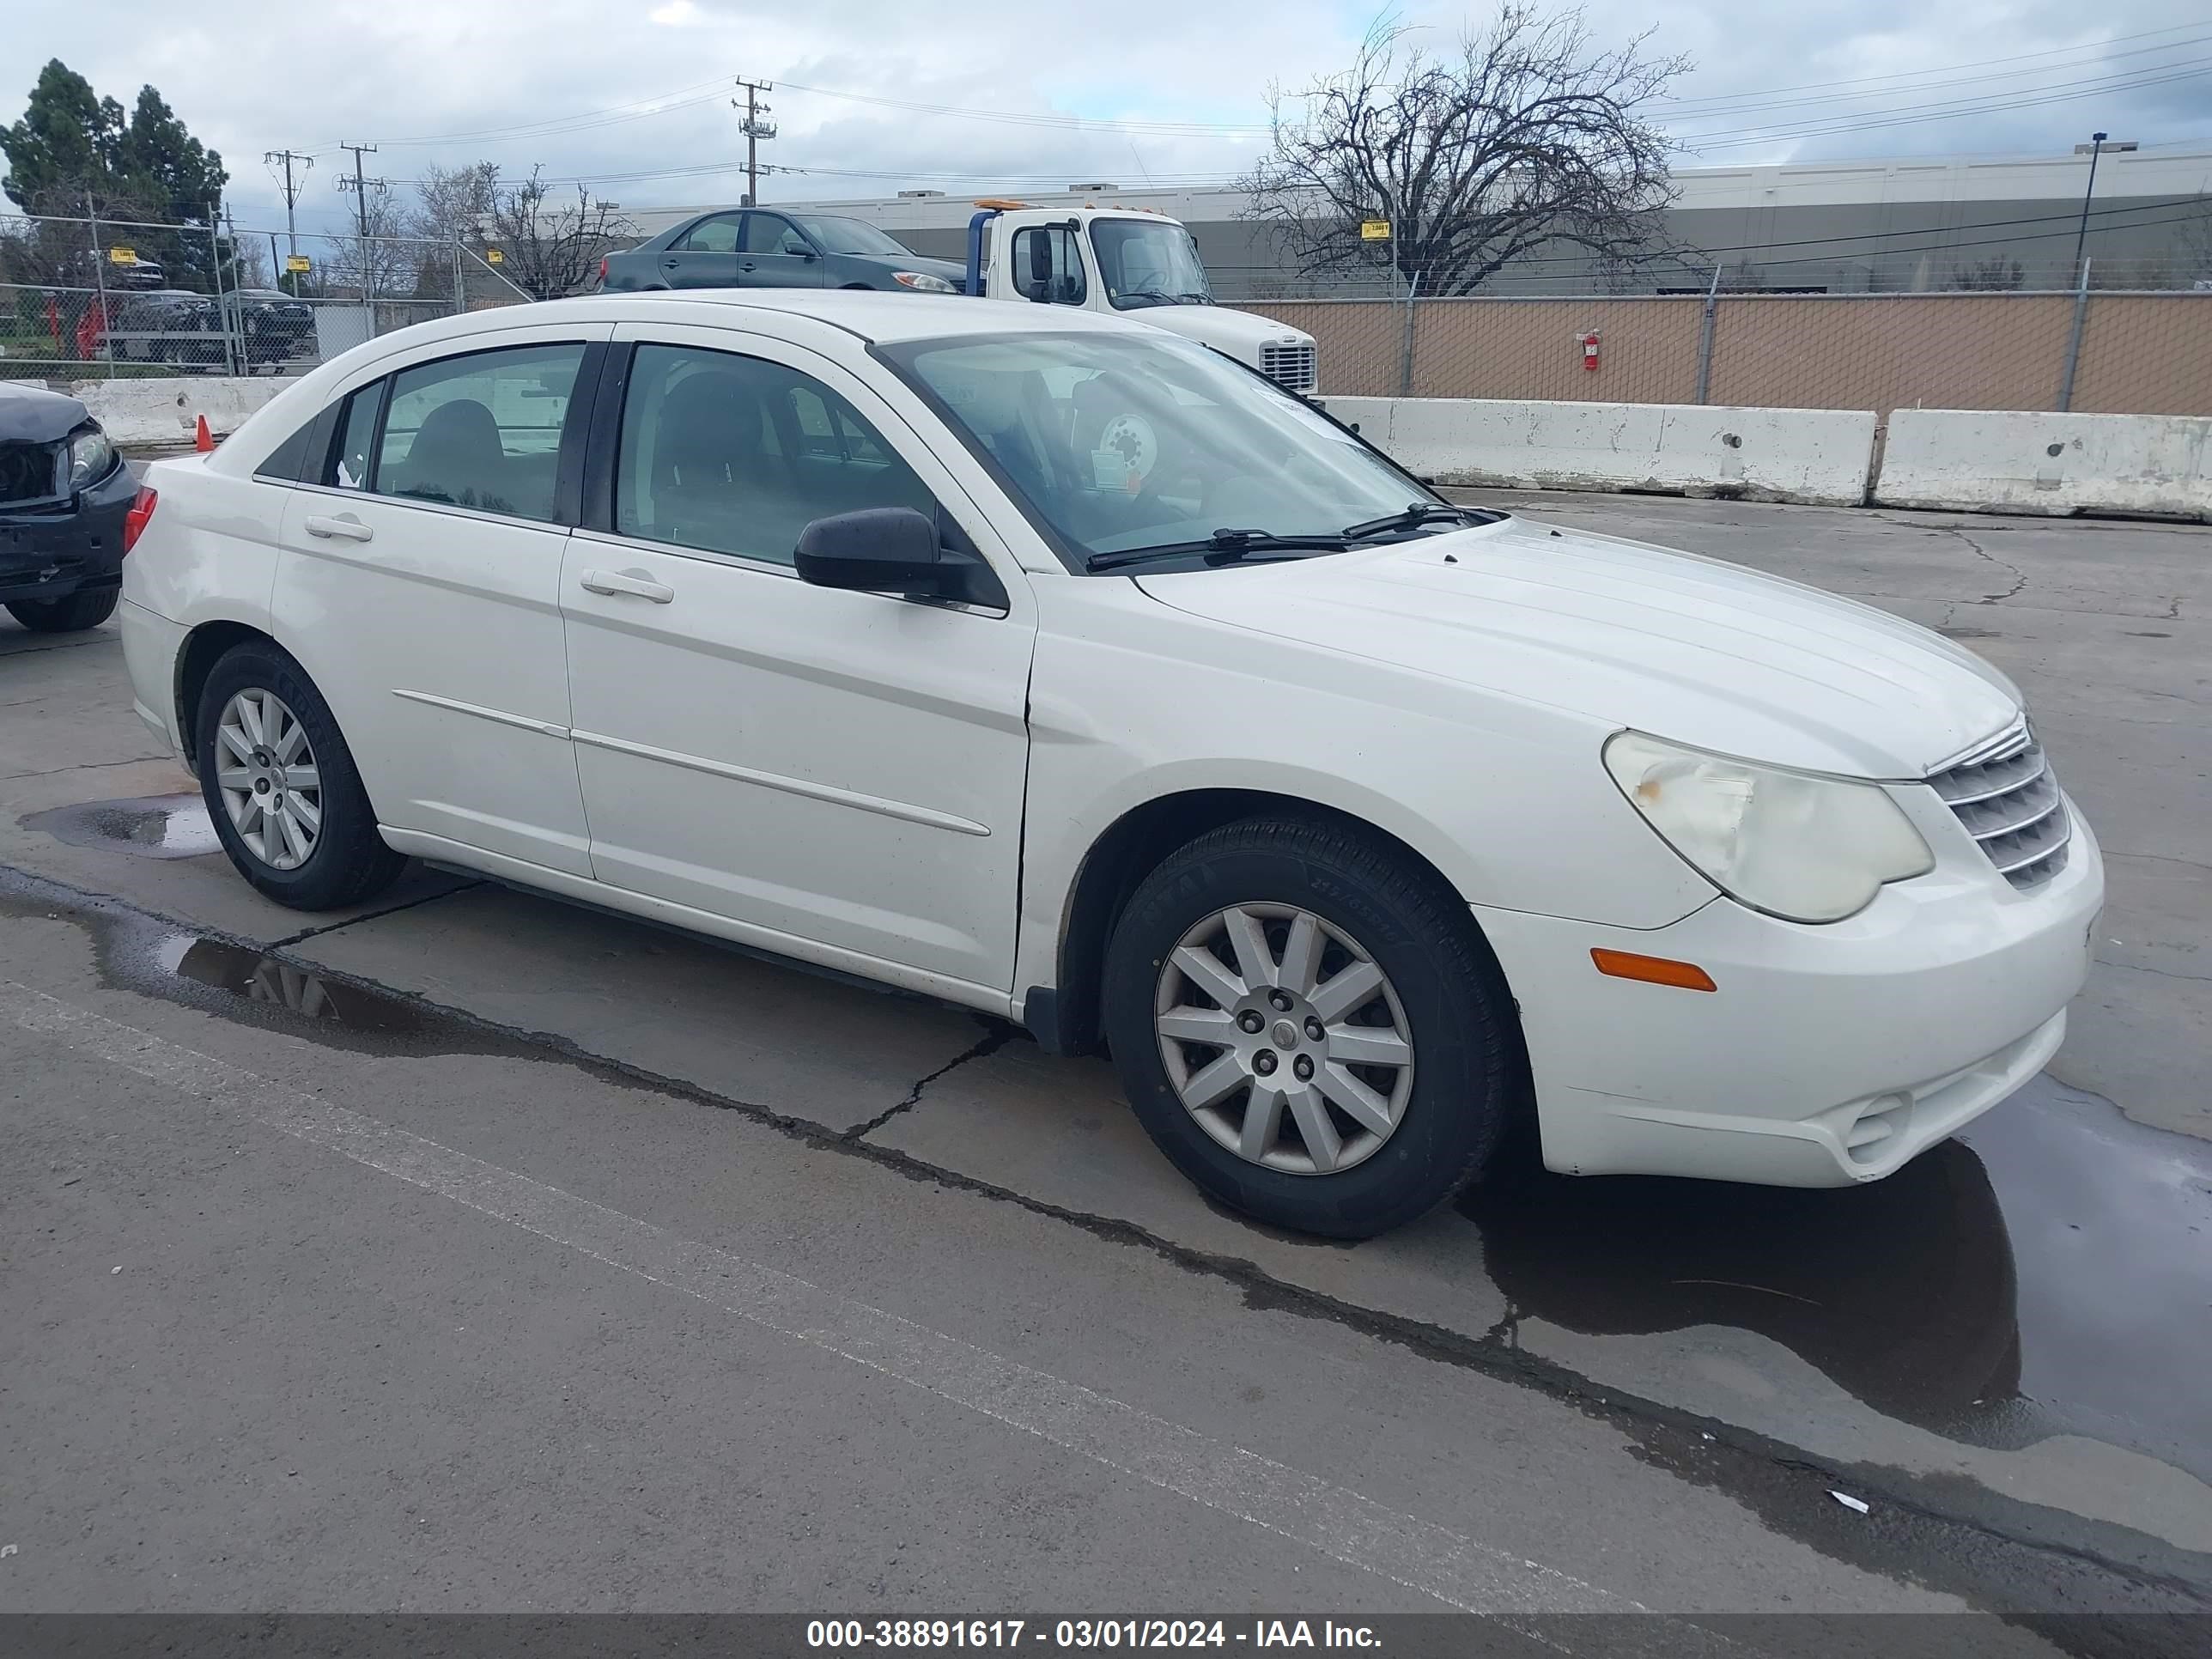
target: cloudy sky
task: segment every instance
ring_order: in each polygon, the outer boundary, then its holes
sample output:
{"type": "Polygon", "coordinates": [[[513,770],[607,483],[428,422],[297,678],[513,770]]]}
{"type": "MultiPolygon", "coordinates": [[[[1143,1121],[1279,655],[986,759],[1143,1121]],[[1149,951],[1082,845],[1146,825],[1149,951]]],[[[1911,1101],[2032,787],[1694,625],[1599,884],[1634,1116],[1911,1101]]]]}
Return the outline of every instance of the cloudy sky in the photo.
{"type": "MultiPolygon", "coordinates": [[[[819,0],[811,6],[744,0],[103,0],[91,29],[83,6],[33,0],[0,33],[0,119],[13,120],[41,64],[56,55],[125,104],[149,81],[229,166],[232,207],[242,228],[282,222],[281,198],[261,155],[286,146],[317,158],[301,203],[302,228],[342,223],[349,201],[332,189],[345,140],[377,143],[369,173],[407,181],[428,164],[489,159],[514,173],[537,164],[628,207],[735,200],[744,148],[729,102],[734,76],[766,79],[779,134],[763,157],[792,172],[765,182],[763,198],[794,200],[886,195],[901,187],[1034,188],[1094,179],[1127,185],[1225,182],[1260,143],[1270,84],[1291,89],[1346,63],[1376,8],[1314,0],[1188,0],[1180,4],[1043,6],[1012,0],[819,0]]],[[[1660,117],[1686,148],[1680,164],[1960,153],[2062,153],[2097,127],[2145,143],[2212,145],[2212,11],[2192,0],[1589,0],[1592,28],[1608,41],[1653,29],[1655,50],[1694,59],[1660,117]]],[[[1442,48],[1489,6],[1405,4],[1397,12],[1442,48]]]]}

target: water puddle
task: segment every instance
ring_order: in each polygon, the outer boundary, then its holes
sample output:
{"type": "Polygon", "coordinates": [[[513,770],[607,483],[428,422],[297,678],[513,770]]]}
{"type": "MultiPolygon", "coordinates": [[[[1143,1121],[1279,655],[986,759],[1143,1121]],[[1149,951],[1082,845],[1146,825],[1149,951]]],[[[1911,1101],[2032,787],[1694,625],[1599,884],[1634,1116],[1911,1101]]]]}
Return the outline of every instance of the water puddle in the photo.
{"type": "Polygon", "coordinates": [[[1748,1329],[1784,1346],[1878,1412],[1974,1444],[2016,1448],[2057,1432],[2075,1432],[2131,1447],[2212,1480],[2212,1145],[2131,1123],[2108,1103],[2041,1076],[1972,1127],[1871,1186],[1814,1192],[1643,1177],[1568,1178],[1518,1166],[1485,1182],[1459,1202],[1484,1235],[1486,1263],[1516,1318],[1536,1318],[1584,1334],[1644,1334],[1707,1325],[1748,1329]]]}
{"type": "Polygon", "coordinates": [[[307,969],[229,942],[186,934],[167,934],[157,942],[152,954],[153,965],[181,979],[311,1021],[331,1023],[354,1032],[419,1037],[430,1029],[439,1016],[406,1000],[325,978],[307,969]]]}
{"type": "Polygon", "coordinates": [[[198,857],[222,850],[203,798],[195,792],[166,796],[118,799],[69,805],[27,815],[21,823],[70,846],[112,848],[142,857],[167,860],[198,857]]]}
{"type": "Polygon", "coordinates": [[[545,1058],[542,1047],[476,1027],[472,1023],[410,998],[325,976],[311,968],[238,943],[202,935],[147,915],[69,891],[27,872],[0,870],[0,917],[39,917],[68,921],[90,934],[102,983],[188,1006],[217,1018],[282,1031],[329,1047],[395,1058],[464,1054],[545,1058]]]}

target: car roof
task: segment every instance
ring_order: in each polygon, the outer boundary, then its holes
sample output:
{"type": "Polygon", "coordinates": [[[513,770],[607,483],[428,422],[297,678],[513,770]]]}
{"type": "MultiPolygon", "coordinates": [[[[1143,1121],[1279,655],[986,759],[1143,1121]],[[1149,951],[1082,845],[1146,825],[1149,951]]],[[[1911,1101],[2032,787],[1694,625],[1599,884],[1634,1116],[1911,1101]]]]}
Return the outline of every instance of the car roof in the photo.
{"type": "Polygon", "coordinates": [[[1162,331],[1147,324],[1063,306],[870,290],[739,289],[698,289],[598,295],[485,311],[420,326],[461,336],[514,326],[525,318],[548,322],[663,321],[734,328],[773,326],[772,319],[805,319],[832,327],[869,342],[883,343],[969,335],[1084,332],[1131,333],[1157,339],[1162,331]]]}

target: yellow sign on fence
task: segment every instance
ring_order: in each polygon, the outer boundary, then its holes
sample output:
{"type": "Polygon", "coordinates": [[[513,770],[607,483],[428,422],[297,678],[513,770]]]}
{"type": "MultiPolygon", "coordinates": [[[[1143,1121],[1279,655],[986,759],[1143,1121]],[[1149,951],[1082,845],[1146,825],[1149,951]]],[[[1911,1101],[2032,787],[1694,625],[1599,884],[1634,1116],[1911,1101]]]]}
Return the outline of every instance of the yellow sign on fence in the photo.
{"type": "Polygon", "coordinates": [[[1360,236],[1364,241],[1389,240],[1392,234],[1391,223],[1389,220],[1370,218],[1363,222],[1360,227],[1360,236]]]}
{"type": "Polygon", "coordinates": [[[127,246],[110,246],[108,256],[111,264],[120,266],[132,266],[139,262],[134,249],[127,246]]]}
{"type": "Polygon", "coordinates": [[[288,256],[284,266],[288,273],[297,274],[308,274],[312,268],[311,259],[307,256],[295,254],[288,256]]]}
{"type": "Polygon", "coordinates": [[[503,264],[505,256],[501,249],[495,247],[487,249],[485,256],[486,262],[492,264],[503,264]]]}

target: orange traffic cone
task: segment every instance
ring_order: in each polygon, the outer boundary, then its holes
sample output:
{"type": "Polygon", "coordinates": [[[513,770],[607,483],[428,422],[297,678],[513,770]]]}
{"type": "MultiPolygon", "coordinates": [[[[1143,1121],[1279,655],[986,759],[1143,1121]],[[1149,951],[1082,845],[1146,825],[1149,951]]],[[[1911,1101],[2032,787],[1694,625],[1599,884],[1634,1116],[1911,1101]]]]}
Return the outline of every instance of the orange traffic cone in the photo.
{"type": "Polygon", "coordinates": [[[216,449],[216,444],[204,413],[197,416],[194,448],[198,453],[209,453],[216,449]]]}

